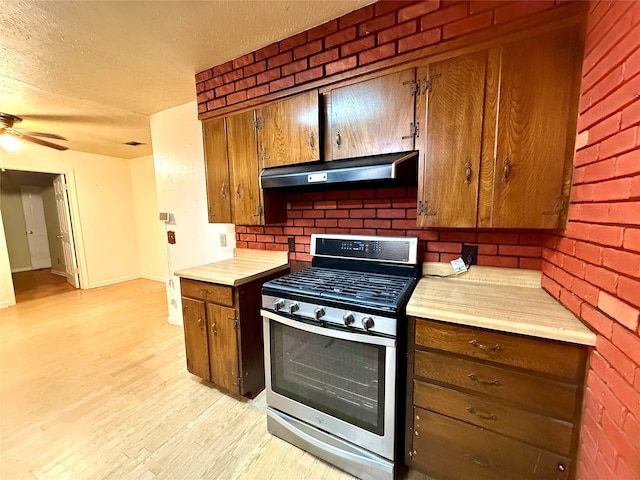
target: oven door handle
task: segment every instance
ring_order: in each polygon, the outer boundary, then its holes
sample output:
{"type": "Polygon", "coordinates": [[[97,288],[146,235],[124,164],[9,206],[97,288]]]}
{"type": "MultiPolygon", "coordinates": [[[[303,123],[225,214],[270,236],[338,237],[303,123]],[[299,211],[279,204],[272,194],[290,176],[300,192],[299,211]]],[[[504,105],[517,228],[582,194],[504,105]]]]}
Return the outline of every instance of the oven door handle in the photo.
{"type": "Polygon", "coordinates": [[[327,328],[313,325],[286,317],[267,310],[262,309],[260,314],[264,317],[299,330],[324,336],[362,343],[366,344],[377,345],[394,348],[396,347],[396,340],[391,338],[367,335],[334,329],[327,328]]]}

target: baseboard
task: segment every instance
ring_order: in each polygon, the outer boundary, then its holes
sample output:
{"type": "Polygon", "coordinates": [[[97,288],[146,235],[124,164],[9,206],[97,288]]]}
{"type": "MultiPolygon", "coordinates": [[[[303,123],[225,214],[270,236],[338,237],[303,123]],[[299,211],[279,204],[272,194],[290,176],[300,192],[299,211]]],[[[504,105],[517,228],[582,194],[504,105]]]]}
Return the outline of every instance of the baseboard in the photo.
{"type": "Polygon", "coordinates": [[[18,273],[32,270],[33,269],[29,266],[30,267],[11,268],[11,273],[18,273]]]}
{"type": "Polygon", "coordinates": [[[52,274],[64,277],[66,277],[66,272],[62,271],[53,270],[52,268],[51,272],[52,274]]]}
{"type": "Polygon", "coordinates": [[[152,275],[148,275],[145,274],[141,275],[141,279],[142,278],[155,281],[162,282],[164,283],[165,282],[165,278],[164,276],[152,275]]]}
{"type": "Polygon", "coordinates": [[[182,327],[183,325],[182,318],[175,317],[171,316],[168,316],[168,323],[170,323],[170,324],[182,327]]]}
{"type": "Polygon", "coordinates": [[[125,276],[94,283],[87,286],[88,289],[111,285],[141,278],[140,275],[128,275],[130,276],[125,276]]]}
{"type": "Polygon", "coordinates": [[[11,303],[8,301],[4,301],[0,302],[0,309],[7,308],[15,305],[15,303],[11,303]]]}

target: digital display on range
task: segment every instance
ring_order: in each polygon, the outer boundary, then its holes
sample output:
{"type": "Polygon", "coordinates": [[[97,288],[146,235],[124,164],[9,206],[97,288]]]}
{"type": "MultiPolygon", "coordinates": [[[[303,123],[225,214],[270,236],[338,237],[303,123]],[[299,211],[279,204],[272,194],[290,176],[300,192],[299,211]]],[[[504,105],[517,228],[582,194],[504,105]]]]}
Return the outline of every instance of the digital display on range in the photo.
{"type": "Polygon", "coordinates": [[[321,255],[338,256],[361,259],[370,259],[400,262],[409,260],[410,248],[409,243],[400,239],[392,241],[386,241],[351,239],[322,238],[316,246],[316,254],[321,255]]]}

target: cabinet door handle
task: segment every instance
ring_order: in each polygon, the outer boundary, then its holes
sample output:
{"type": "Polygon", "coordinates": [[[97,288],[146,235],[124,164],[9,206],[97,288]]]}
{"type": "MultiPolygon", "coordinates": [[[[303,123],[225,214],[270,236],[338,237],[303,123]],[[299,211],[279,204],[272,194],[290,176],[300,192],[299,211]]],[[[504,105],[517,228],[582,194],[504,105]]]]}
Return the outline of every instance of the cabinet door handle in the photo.
{"type": "Polygon", "coordinates": [[[313,150],[315,147],[315,137],[314,132],[310,132],[309,137],[309,147],[313,150]]]}
{"type": "Polygon", "coordinates": [[[499,344],[497,344],[492,347],[490,347],[484,344],[479,343],[477,340],[473,339],[468,342],[468,343],[473,346],[483,350],[501,351],[503,347],[499,344]]]}
{"type": "Polygon", "coordinates": [[[465,167],[465,183],[466,185],[470,185],[471,181],[472,171],[472,166],[471,162],[466,162],[465,167]]]}
{"type": "Polygon", "coordinates": [[[341,146],[341,135],[339,131],[338,130],[336,137],[336,144],[339,149],[341,146]]]}
{"type": "Polygon", "coordinates": [[[221,192],[221,196],[224,198],[228,197],[227,196],[227,186],[226,182],[223,182],[222,185],[221,192]]]}
{"type": "Polygon", "coordinates": [[[197,320],[198,325],[201,330],[203,329],[204,323],[202,318],[198,318],[198,322],[197,320]]]}
{"type": "Polygon", "coordinates": [[[236,190],[236,194],[239,198],[241,195],[241,188],[239,184],[238,183],[236,190]]]}
{"type": "Polygon", "coordinates": [[[509,181],[511,169],[511,162],[508,157],[503,162],[503,183],[505,184],[509,181]]]}
{"type": "Polygon", "coordinates": [[[485,420],[497,420],[497,415],[493,414],[479,410],[477,410],[473,407],[466,407],[466,411],[473,415],[485,420]]]}
{"type": "Polygon", "coordinates": [[[211,327],[212,331],[214,335],[217,335],[216,323],[218,322],[212,322],[211,327]]]}
{"type": "Polygon", "coordinates": [[[467,375],[469,376],[467,377],[474,381],[478,382],[485,385],[494,386],[499,386],[502,384],[497,380],[485,380],[472,373],[467,375]]]}

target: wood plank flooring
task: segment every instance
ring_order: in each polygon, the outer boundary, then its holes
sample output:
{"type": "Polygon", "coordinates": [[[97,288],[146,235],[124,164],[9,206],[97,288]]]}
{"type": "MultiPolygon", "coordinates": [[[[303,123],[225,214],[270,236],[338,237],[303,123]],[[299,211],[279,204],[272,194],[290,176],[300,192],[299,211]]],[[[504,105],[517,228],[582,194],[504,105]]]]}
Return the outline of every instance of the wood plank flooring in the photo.
{"type": "Polygon", "coordinates": [[[16,303],[25,301],[59,294],[75,290],[73,286],[68,283],[65,277],[51,273],[51,269],[42,269],[37,270],[12,273],[16,303]]]}
{"type": "Polygon", "coordinates": [[[266,429],[264,392],[253,400],[237,400],[203,384],[186,371],[182,328],[168,324],[165,291],[163,283],[146,280],[135,280],[97,289],[68,291],[58,295],[32,299],[0,311],[0,477],[4,480],[31,479],[237,479],[245,480],[270,479],[346,480],[354,478],[269,434],[266,429]]]}

